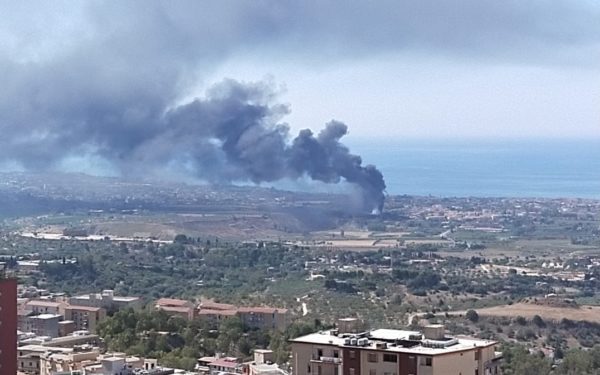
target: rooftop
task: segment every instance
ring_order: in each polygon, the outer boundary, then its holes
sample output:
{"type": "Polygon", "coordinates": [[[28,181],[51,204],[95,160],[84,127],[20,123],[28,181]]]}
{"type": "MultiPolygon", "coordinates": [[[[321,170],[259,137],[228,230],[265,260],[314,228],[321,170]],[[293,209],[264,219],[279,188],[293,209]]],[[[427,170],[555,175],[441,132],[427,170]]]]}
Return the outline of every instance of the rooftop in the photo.
{"type": "Polygon", "coordinates": [[[240,365],[240,364],[237,360],[237,359],[226,357],[227,358],[223,358],[217,359],[209,364],[209,366],[216,366],[230,368],[234,368],[240,365]]]}
{"type": "Polygon", "coordinates": [[[171,312],[178,312],[185,313],[189,313],[194,310],[193,309],[192,307],[182,306],[177,306],[163,305],[165,306],[160,306],[160,309],[164,311],[171,312]]]}
{"type": "Polygon", "coordinates": [[[238,311],[242,313],[264,313],[268,314],[281,313],[285,314],[288,310],[283,308],[263,307],[240,307],[239,306],[238,311]]]}
{"type": "Polygon", "coordinates": [[[56,302],[47,301],[37,300],[31,300],[26,303],[26,306],[32,306],[47,307],[51,307],[58,308],[62,305],[60,303],[56,302]]]}
{"type": "Polygon", "coordinates": [[[75,310],[93,312],[97,312],[103,309],[99,307],[94,307],[75,305],[68,305],[64,307],[67,310],[75,310]]]}
{"type": "Polygon", "coordinates": [[[202,309],[197,313],[200,315],[223,315],[232,316],[236,315],[237,311],[235,310],[224,310],[206,309],[202,309]]]}
{"type": "Polygon", "coordinates": [[[199,306],[200,309],[219,310],[231,310],[236,308],[236,306],[230,304],[220,303],[209,301],[202,301],[199,306]]]}
{"type": "Polygon", "coordinates": [[[159,306],[178,306],[182,307],[183,306],[187,306],[191,305],[191,302],[185,300],[168,298],[161,298],[156,301],[156,305],[159,306]]]}
{"type": "Polygon", "coordinates": [[[378,329],[372,331],[359,334],[336,334],[335,331],[323,331],[314,333],[291,340],[292,343],[303,343],[344,347],[362,347],[360,348],[391,352],[430,355],[437,355],[470,350],[474,348],[480,348],[492,346],[498,343],[494,341],[484,340],[468,337],[446,337],[442,340],[423,339],[422,332],[416,331],[399,330],[389,329],[378,329]],[[357,343],[360,338],[362,343],[357,343]]]}
{"type": "MultiPolygon", "coordinates": [[[[94,297],[98,300],[102,300],[104,296],[105,298],[109,295],[98,293],[91,293],[93,294],[88,294],[78,295],[71,298],[75,299],[86,300],[90,300],[91,296],[96,296],[94,297]]],[[[136,301],[140,299],[139,297],[121,296],[110,296],[113,301],[117,302],[121,301],[122,302],[131,302],[136,301]]]]}
{"type": "Polygon", "coordinates": [[[30,317],[33,319],[47,320],[54,319],[60,319],[62,316],[58,314],[41,314],[39,315],[30,317]]]}

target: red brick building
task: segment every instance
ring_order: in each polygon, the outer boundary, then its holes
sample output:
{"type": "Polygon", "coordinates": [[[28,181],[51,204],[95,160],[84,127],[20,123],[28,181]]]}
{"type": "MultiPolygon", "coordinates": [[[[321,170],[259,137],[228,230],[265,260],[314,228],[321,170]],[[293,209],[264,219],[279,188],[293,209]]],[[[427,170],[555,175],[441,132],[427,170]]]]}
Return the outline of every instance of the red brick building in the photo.
{"type": "Polygon", "coordinates": [[[17,374],[17,280],[6,276],[4,270],[0,270],[0,361],[0,374],[17,374]]]}

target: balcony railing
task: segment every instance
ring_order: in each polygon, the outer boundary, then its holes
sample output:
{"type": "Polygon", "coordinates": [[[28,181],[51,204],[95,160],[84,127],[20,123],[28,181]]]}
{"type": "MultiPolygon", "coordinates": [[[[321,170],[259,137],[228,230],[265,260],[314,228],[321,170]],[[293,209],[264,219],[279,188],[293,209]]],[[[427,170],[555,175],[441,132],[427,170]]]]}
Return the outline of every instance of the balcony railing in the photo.
{"type": "Polygon", "coordinates": [[[321,356],[313,355],[312,358],[313,361],[316,361],[324,363],[340,364],[342,363],[342,359],[338,357],[321,356]]]}

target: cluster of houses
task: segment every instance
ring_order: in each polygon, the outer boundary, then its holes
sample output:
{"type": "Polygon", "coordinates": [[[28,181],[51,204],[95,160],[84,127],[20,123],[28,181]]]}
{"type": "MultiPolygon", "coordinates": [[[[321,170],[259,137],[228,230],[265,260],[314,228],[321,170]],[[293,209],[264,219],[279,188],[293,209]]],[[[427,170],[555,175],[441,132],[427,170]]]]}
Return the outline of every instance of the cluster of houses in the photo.
{"type": "MultiPolygon", "coordinates": [[[[255,353],[255,361],[243,362],[239,359],[220,355],[215,357],[199,359],[196,371],[192,372],[160,367],[155,359],[148,359],[128,356],[123,353],[103,353],[101,339],[96,333],[99,323],[107,317],[109,313],[128,308],[136,310],[145,307],[144,301],[138,297],[116,296],[112,290],[105,290],[101,292],[68,297],[63,294],[47,294],[42,291],[21,287],[18,293],[17,304],[17,369],[19,374],[36,375],[93,375],[174,374],[196,374],[211,375],[227,372],[249,375],[277,375],[281,372],[271,361],[272,352],[258,349],[255,353]]],[[[241,307],[209,301],[205,301],[195,304],[189,301],[166,298],[162,298],[151,304],[153,308],[188,319],[205,319],[216,328],[225,318],[238,317],[246,327],[270,330],[284,330],[289,324],[288,313],[286,309],[266,307],[241,307]]]]}

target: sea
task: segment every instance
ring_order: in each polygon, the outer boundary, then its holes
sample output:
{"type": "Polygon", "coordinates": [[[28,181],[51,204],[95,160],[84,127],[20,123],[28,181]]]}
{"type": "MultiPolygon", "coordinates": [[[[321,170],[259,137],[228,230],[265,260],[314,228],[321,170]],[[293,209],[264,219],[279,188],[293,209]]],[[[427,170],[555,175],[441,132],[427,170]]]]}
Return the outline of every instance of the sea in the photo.
{"type": "Polygon", "coordinates": [[[362,156],[364,163],[376,165],[384,174],[388,194],[427,195],[443,197],[513,197],[544,198],[600,198],[600,140],[473,140],[427,141],[361,140],[350,143],[351,152],[362,156]]]}

